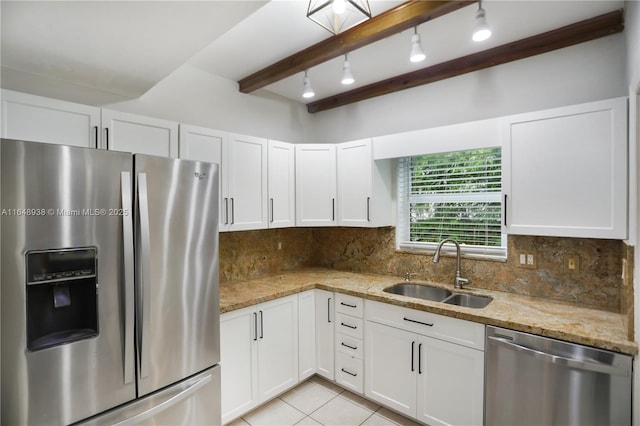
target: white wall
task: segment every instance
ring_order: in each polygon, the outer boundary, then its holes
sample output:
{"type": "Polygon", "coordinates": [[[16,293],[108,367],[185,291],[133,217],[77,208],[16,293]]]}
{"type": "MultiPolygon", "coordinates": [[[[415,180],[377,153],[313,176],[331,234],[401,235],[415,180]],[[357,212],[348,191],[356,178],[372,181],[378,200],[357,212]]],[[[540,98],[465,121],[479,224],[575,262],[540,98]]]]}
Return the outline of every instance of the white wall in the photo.
{"type": "Polygon", "coordinates": [[[184,123],[255,136],[291,142],[309,142],[312,136],[311,116],[306,112],[306,107],[298,103],[273,95],[254,96],[240,93],[236,82],[212,75],[193,66],[183,65],[141,97],[137,99],[103,105],[107,108],[177,121],[184,123]]]}
{"type": "Polygon", "coordinates": [[[622,96],[627,96],[624,35],[616,34],[604,38],[438,82],[314,114],[316,142],[344,141],[483,119],[622,96]]]}

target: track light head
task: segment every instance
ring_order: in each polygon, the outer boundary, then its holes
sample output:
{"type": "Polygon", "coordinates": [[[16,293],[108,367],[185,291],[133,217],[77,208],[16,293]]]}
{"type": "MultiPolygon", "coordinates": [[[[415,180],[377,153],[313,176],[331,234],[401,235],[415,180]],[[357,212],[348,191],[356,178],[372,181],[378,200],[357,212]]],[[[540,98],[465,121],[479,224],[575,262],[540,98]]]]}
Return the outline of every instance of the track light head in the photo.
{"type": "Polygon", "coordinates": [[[487,23],[486,18],[486,14],[485,10],[481,6],[476,13],[475,23],[475,27],[472,39],[477,42],[486,40],[491,37],[492,32],[487,23]]]}
{"type": "Polygon", "coordinates": [[[315,96],[315,94],[311,85],[310,80],[308,76],[308,72],[306,70],[305,73],[303,80],[303,92],[302,96],[305,98],[311,98],[315,96]]]}
{"type": "Polygon", "coordinates": [[[414,34],[411,39],[412,46],[411,47],[410,57],[410,61],[414,63],[419,62],[425,60],[426,56],[422,48],[419,34],[417,32],[417,27],[414,34]]]}

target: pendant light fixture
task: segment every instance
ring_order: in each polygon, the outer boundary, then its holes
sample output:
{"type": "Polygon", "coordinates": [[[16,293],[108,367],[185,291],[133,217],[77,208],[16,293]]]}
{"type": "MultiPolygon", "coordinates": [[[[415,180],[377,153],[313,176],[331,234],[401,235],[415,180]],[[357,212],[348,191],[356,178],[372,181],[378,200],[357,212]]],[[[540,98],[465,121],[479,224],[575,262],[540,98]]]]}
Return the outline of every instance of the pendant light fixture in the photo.
{"type": "Polygon", "coordinates": [[[310,0],[307,12],[307,17],[332,33],[336,35],[368,19],[372,16],[368,0],[310,0]]]}
{"type": "Polygon", "coordinates": [[[411,39],[412,47],[411,45],[410,60],[411,62],[416,63],[425,60],[426,56],[422,48],[421,43],[420,36],[417,32],[417,27],[414,27],[414,34],[411,39]]]}
{"type": "Polygon", "coordinates": [[[308,76],[308,70],[305,70],[305,72],[303,80],[303,92],[302,94],[303,98],[311,98],[315,96],[315,94],[312,87],[311,86],[310,80],[308,76]]]}
{"type": "Polygon", "coordinates": [[[487,23],[486,18],[486,13],[482,6],[482,1],[480,0],[479,3],[479,8],[476,13],[475,23],[475,27],[474,32],[472,37],[473,41],[480,42],[486,40],[491,37],[492,32],[487,23]]]}
{"type": "Polygon", "coordinates": [[[341,82],[344,85],[349,85],[354,83],[355,81],[354,77],[351,71],[350,63],[349,63],[347,54],[345,54],[345,59],[343,65],[342,77],[341,82]]]}

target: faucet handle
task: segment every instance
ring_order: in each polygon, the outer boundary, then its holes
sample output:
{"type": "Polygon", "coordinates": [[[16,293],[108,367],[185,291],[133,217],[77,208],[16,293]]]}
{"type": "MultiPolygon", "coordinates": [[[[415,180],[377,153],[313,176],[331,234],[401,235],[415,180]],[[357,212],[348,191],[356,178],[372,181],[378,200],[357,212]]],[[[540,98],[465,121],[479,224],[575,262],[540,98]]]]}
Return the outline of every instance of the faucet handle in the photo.
{"type": "Polygon", "coordinates": [[[457,289],[462,289],[464,285],[471,283],[471,280],[469,279],[457,276],[456,276],[454,280],[454,287],[457,289]]]}
{"type": "Polygon", "coordinates": [[[411,278],[411,276],[416,275],[418,274],[416,273],[411,273],[407,271],[404,275],[404,280],[405,282],[409,282],[411,278]]]}

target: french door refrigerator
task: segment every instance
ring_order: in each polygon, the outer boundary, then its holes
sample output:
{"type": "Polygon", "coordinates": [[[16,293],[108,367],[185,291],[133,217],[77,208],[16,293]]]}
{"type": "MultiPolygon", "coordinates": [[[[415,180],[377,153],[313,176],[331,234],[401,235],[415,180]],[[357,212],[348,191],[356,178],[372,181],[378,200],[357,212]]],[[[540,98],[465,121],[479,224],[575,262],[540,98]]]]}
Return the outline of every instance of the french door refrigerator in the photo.
{"type": "Polygon", "coordinates": [[[0,222],[1,260],[0,266],[1,330],[1,425],[72,424],[220,424],[220,408],[218,248],[218,167],[213,164],[91,149],[1,139],[0,222]]]}

